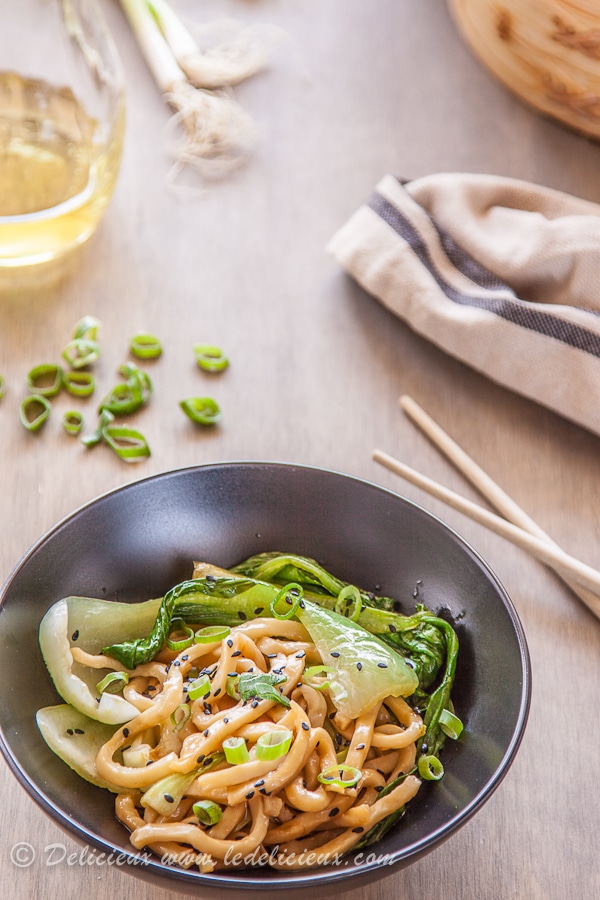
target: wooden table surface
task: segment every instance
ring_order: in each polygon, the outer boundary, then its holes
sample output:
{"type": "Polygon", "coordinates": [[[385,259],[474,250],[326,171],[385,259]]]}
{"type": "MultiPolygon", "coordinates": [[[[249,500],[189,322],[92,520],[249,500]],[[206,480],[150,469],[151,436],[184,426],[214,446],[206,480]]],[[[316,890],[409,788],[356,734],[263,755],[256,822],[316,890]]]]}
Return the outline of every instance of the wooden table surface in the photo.
{"type": "MultiPolygon", "coordinates": [[[[328,240],[387,171],[409,179],[437,171],[468,171],[515,176],[600,202],[600,146],[542,118],[511,96],[480,67],[457,35],[442,0],[204,0],[177,0],[175,6],[195,21],[227,16],[281,27],[287,36],[275,46],[271,68],[236,89],[237,97],[258,123],[259,143],[248,165],[203,195],[169,190],[164,127],[168,117],[116,2],[103,2],[126,70],[128,114],[125,150],[116,193],[98,232],[78,254],[72,272],[60,283],[45,289],[5,291],[0,298],[0,366],[8,391],[0,406],[1,580],[5,579],[31,544],[57,521],[101,492],[170,468],[227,460],[272,460],[312,464],[356,475],[403,493],[454,526],[489,562],[514,600],[527,634],[533,667],[533,698],[528,728],[515,763],[492,799],[459,833],[425,859],[362,890],[339,891],[346,900],[548,898],[583,900],[599,896],[598,811],[600,724],[600,625],[557,578],[531,557],[405,484],[370,460],[377,446],[475,500],[475,494],[399,411],[399,394],[410,393],[567,550],[594,566],[600,565],[600,443],[597,437],[488,381],[418,337],[348,279],[324,250],[328,240]],[[35,437],[17,422],[26,371],[37,362],[58,357],[76,321],[87,313],[101,319],[104,354],[96,374],[102,389],[113,385],[131,333],[144,329],[162,336],[165,356],[151,366],[156,388],[151,406],[136,419],[152,446],[151,459],[129,467],[104,448],[89,451],[62,433],[58,415],[35,437]],[[209,434],[193,430],[176,405],[182,395],[212,392],[224,410],[223,424],[209,434]],[[232,367],[217,380],[207,381],[192,361],[192,342],[220,343],[229,352],[232,367]]],[[[1,767],[0,864],[4,896],[166,900],[168,893],[145,885],[118,867],[48,864],[47,846],[62,843],[68,854],[81,849],[36,807],[2,763],[1,767]],[[20,840],[34,845],[37,858],[29,868],[13,865],[9,851],[20,840]]]]}

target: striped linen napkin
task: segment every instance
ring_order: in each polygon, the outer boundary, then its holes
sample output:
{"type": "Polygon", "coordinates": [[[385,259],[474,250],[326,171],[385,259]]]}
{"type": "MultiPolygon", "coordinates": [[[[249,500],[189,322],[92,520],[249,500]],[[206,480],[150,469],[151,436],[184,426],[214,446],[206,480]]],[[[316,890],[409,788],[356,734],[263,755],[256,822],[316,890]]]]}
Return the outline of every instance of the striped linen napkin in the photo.
{"type": "Polygon", "coordinates": [[[388,174],[380,182],[367,204],[358,209],[332,238],[327,249],[359,284],[418,332],[445,351],[498,382],[600,435],[600,205],[531,183],[498,176],[448,173],[436,174],[405,183],[388,174]]]}

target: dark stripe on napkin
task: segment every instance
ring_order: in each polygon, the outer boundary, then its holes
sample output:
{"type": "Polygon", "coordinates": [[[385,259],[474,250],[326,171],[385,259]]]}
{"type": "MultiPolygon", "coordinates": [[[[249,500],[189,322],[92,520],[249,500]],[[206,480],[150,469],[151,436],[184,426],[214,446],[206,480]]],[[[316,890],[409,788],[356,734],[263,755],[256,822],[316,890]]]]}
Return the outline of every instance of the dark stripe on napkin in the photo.
{"type": "Polygon", "coordinates": [[[435,228],[450,264],[463,275],[467,277],[477,286],[489,292],[476,296],[465,295],[450,285],[435,267],[430,254],[426,239],[402,212],[376,191],[367,203],[411,248],[423,266],[427,269],[448,299],[457,304],[484,309],[514,324],[546,336],[600,358],[600,336],[576,324],[559,319],[551,314],[529,307],[526,302],[517,297],[509,286],[470,257],[423,210],[435,228]],[[494,296],[493,290],[501,290],[511,295],[502,297],[494,296]]]}

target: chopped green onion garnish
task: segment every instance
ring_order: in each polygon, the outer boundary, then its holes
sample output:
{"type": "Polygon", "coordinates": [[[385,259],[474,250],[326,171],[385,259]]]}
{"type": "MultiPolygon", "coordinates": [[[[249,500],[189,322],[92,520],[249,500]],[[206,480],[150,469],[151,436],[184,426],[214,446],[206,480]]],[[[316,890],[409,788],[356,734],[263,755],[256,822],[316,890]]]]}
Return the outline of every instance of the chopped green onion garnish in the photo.
{"type": "Polygon", "coordinates": [[[222,817],[222,811],[219,805],[212,801],[208,800],[202,800],[193,804],[192,808],[193,812],[197,817],[201,824],[208,825],[213,825],[219,822],[222,817]]]}
{"type": "Polygon", "coordinates": [[[150,806],[160,814],[166,816],[170,816],[174,813],[188,788],[197,775],[197,769],[189,773],[183,774],[179,773],[166,776],[150,786],[142,796],[140,801],[142,806],[146,807],[150,806]]]}
{"type": "Polygon", "coordinates": [[[343,788],[352,787],[357,784],[360,779],[362,774],[360,769],[341,763],[332,765],[320,772],[317,777],[318,781],[327,786],[333,786],[343,788]]]}
{"type": "Polygon", "coordinates": [[[227,677],[226,686],[226,692],[229,696],[238,701],[241,699],[240,694],[238,689],[239,675],[231,675],[227,677]]]}
{"type": "Polygon", "coordinates": [[[129,682],[129,675],[125,672],[120,671],[108,673],[100,682],[97,683],[96,688],[99,694],[108,693],[118,693],[129,682]]]}
{"type": "Polygon", "coordinates": [[[51,404],[44,395],[30,395],[22,400],[20,407],[20,419],[24,427],[28,430],[34,432],[38,430],[43,425],[50,415],[51,409],[51,404]]]}
{"type": "Polygon", "coordinates": [[[114,416],[107,410],[102,410],[99,419],[98,425],[96,429],[93,433],[82,438],[82,443],[89,447],[100,443],[103,439],[103,434],[104,430],[110,423],[114,421],[114,416]]]}
{"type": "Polygon", "coordinates": [[[4,397],[6,388],[4,376],[0,375],[0,400],[4,397]]]}
{"type": "Polygon", "coordinates": [[[79,340],[84,339],[92,341],[97,341],[100,324],[99,320],[92,316],[86,315],[75,326],[72,336],[73,340],[79,340]]]}
{"type": "Polygon", "coordinates": [[[245,739],[242,737],[232,737],[223,741],[222,747],[225,754],[225,758],[228,763],[235,765],[248,761],[249,755],[245,739]]]}
{"type": "Polygon", "coordinates": [[[65,388],[70,394],[80,397],[88,397],[95,391],[95,378],[90,372],[76,370],[63,372],[63,384],[65,388]]]}
{"type": "Polygon", "coordinates": [[[171,629],[169,637],[167,637],[166,642],[168,649],[178,653],[188,648],[194,641],[194,634],[193,629],[188,626],[182,618],[174,618],[171,623],[171,629]]]}
{"type": "Polygon", "coordinates": [[[443,709],[439,717],[439,723],[442,731],[449,737],[455,740],[459,738],[464,726],[460,719],[448,709],[443,709]]]}
{"type": "Polygon", "coordinates": [[[203,344],[198,344],[193,347],[196,360],[199,367],[208,372],[216,372],[223,371],[229,364],[229,360],[218,346],[203,344]]]}
{"type": "Polygon", "coordinates": [[[296,583],[290,583],[281,588],[270,604],[270,611],[275,618],[282,620],[290,619],[294,616],[303,596],[303,589],[301,585],[296,583]],[[278,603],[284,603],[288,604],[290,608],[282,612],[277,609],[278,603]]]}
{"type": "Polygon", "coordinates": [[[315,665],[304,670],[302,681],[307,685],[318,690],[330,689],[330,685],[327,680],[319,677],[328,674],[336,672],[334,668],[323,665],[315,665]]]}
{"type": "Polygon", "coordinates": [[[27,386],[30,392],[36,394],[51,397],[59,393],[63,380],[63,370],[61,366],[54,364],[40,364],[31,369],[27,376],[27,386]]]}
{"type": "Polygon", "coordinates": [[[75,369],[83,368],[96,362],[100,354],[100,347],[97,341],[83,338],[78,338],[69,342],[62,352],[62,357],[68,365],[75,369]]]}
{"type": "Polygon", "coordinates": [[[194,423],[202,425],[212,425],[217,423],[221,418],[222,414],[219,406],[213,398],[207,397],[192,397],[180,401],[180,406],[185,413],[194,423]]]}
{"type": "Polygon", "coordinates": [[[288,751],[292,742],[293,734],[291,731],[284,729],[277,729],[260,736],[257,741],[256,746],[256,758],[260,760],[273,760],[285,755],[288,751]]]}
{"type": "Polygon", "coordinates": [[[135,412],[149,400],[153,389],[151,380],[147,374],[141,370],[135,364],[129,363],[119,367],[119,371],[127,380],[116,385],[102,401],[98,411],[107,410],[116,415],[125,415],[135,412]]]}
{"type": "Polygon", "coordinates": [[[64,413],[62,421],[65,432],[70,435],[75,436],[81,431],[83,424],[83,415],[78,411],[68,411],[64,413]]]}
{"type": "Polygon", "coordinates": [[[190,708],[187,703],[182,703],[170,714],[170,720],[173,726],[173,730],[176,732],[180,730],[190,717],[190,708]]]}
{"type": "Polygon", "coordinates": [[[109,425],[102,429],[102,438],[121,459],[128,462],[132,462],[139,461],[151,455],[150,449],[145,438],[139,431],[123,426],[109,425]]]}
{"type": "Polygon", "coordinates": [[[196,643],[210,643],[222,641],[230,635],[230,628],[227,626],[208,626],[197,631],[194,639],[196,643]]]}
{"type": "Polygon", "coordinates": [[[162,345],[158,338],[152,334],[142,333],[138,333],[131,338],[129,346],[132,354],[138,358],[147,359],[156,358],[160,356],[162,352],[162,345]]]}
{"type": "Polygon", "coordinates": [[[346,585],[339,593],[335,606],[335,611],[339,614],[344,616],[356,622],[362,610],[362,600],[359,589],[353,585],[346,585]]]}
{"type": "Polygon", "coordinates": [[[418,761],[418,771],[420,776],[425,780],[436,781],[441,779],[444,774],[444,767],[438,758],[433,755],[426,755],[420,757],[418,761]]]}
{"type": "Polygon", "coordinates": [[[211,691],[211,684],[208,675],[204,675],[188,683],[187,693],[190,700],[194,701],[200,698],[207,697],[211,691]]]}

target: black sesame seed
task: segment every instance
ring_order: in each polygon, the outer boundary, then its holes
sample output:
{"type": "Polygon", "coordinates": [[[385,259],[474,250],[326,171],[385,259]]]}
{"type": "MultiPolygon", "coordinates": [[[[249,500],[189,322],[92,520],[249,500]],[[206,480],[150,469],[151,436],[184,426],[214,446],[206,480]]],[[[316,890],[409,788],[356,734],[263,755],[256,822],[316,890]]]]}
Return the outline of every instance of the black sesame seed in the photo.
{"type": "Polygon", "coordinates": [[[231,671],[233,672],[228,672],[227,675],[229,677],[237,677],[237,674],[239,674],[235,671],[231,671]]]}
{"type": "Polygon", "coordinates": [[[227,643],[227,646],[231,648],[233,645],[233,640],[229,638],[226,643],[227,643]]]}
{"type": "Polygon", "coordinates": [[[253,699],[251,703],[251,707],[255,709],[259,704],[259,702],[257,699],[253,699]]]}
{"type": "Polygon", "coordinates": [[[207,737],[208,737],[209,733],[209,729],[207,728],[203,733],[204,736],[207,737]]]}
{"type": "Polygon", "coordinates": [[[299,603],[300,608],[303,609],[305,608],[305,604],[304,600],[300,600],[299,603]]]}
{"type": "Polygon", "coordinates": [[[245,613],[241,610],[239,610],[238,613],[238,617],[242,620],[246,620],[247,617],[245,613]]]}
{"type": "Polygon", "coordinates": [[[74,731],[75,734],[80,734],[80,735],[85,733],[84,730],[83,730],[79,728],[75,728],[74,731]]]}
{"type": "Polygon", "coordinates": [[[393,624],[389,624],[389,631],[392,633],[396,633],[397,629],[396,628],[393,624]]]}
{"type": "Polygon", "coordinates": [[[211,759],[213,758],[210,757],[206,758],[204,765],[207,766],[211,764],[213,760],[211,759]]]}
{"type": "Polygon", "coordinates": [[[220,687],[215,690],[214,695],[215,699],[221,693],[222,689],[220,687]]]}
{"type": "Polygon", "coordinates": [[[259,793],[260,793],[265,796],[270,796],[270,793],[265,789],[267,788],[262,787],[261,789],[260,787],[259,793]]]}
{"type": "Polygon", "coordinates": [[[361,833],[365,830],[364,829],[362,826],[358,826],[354,828],[353,827],[352,832],[355,833],[359,834],[361,833]]]}
{"type": "Polygon", "coordinates": [[[74,631],[71,637],[71,640],[74,642],[78,640],[79,634],[80,633],[78,629],[74,631]]]}
{"type": "Polygon", "coordinates": [[[278,655],[275,653],[269,653],[271,654],[266,654],[266,658],[271,659],[276,657],[278,655]]]}
{"type": "Polygon", "coordinates": [[[237,657],[241,655],[241,650],[236,650],[231,654],[232,658],[233,658],[237,657]]]}
{"type": "Polygon", "coordinates": [[[256,787],[260,787],[264,785],[265,781],[264,779],[261,779],[254,783],[255,788],[256,787]]]}
{"type": "Polygon", "coordinates": [[[384,669],[388,667],[388,664],[384,662],[380,662],[377,664],[379,668],[384,669]]]}
{"type": "Polygon", "coordinates": [[[382,792],[384,789],[385,788],[381,785],[376,785],[378,786],[375,786],[374,790],[378,793],[382,792]]]}
{"type": "Polygon", "coordinates": [[[330,655],[335,658],[338,658],[340,655],[341,654],[337,651],[332,651],[330,655]]]}
{"type": "Polygon", "coordinates": [[[124,737],[126,738],[128,737],[130,732],[128,728],[126,727],[124,727],[122,732],[124,737]]]}
{"type": "Polygon", "coordinates": [[[146,690],[149,692],[153,691],[152,692],[157,690],[157,687],[154,685],[148,685],[146,690]]]}
{"type": "Polygon", "coordinates": [[[357,745],[355,749],[358,750],[364,749],[366,745],[363,743],[361,743],[357,745]]]}
{"type": "Polygon", "coordinates": [[[216,581],[215,580],[215,576],[211,574],[207,574],[205,577],[205,581],[212,582],[216,581]]]}
{"type": "Polygon", "coordinates": [[[146,767],[151,765],[153,764],[153,760],[149,760],[146,764],[146,767]]]}
{"type": "Polygon", "coordinates": [[[181,658],[182,661],[187,661],[189,658],[189,654],[184,654],[181,658]]]}
{"type": "Polygon", "coordinates": [[[310,726],[308,723],[303,721],[302,724],[302,729],[306,731],[308,731],[310,730],[310,726]]]}
{"type": "Polygon", "coordinates": [[[174,660],[172,664],[174,667],[178,667],[181,665],[181,661],[179,660],[174,660]]]}
{"type": "Polygon", "coordinates": [[[71,735],[75,734],[74,733],[73,729],[69,728],[68,728],[66,732],[67,734],[71,735]]]}
{"type": "Polygon", "coordinates": [[[335,807],[328,812],[329,817],[333,817],[339,814],[339,808],[335,807]]]}
{"type": "Polygon", "coordinates": [[[198,764],[202,764],[205,758],[205,754],[202,754],[198,756],[197,761],[198,764]]]}
{"type": "Polygon", "coordinates": [[[174,799],[171,794],[165,793],[164,796],[165,801],[169,803],[174,803],[174,799]]]}
{"type": "Polygon", "coordinates": [[[358,671],[361,671],[363,667],[363,664],[360,662],[359,661],[356,665],[358,671]]]}
{"type": "Polygon", "coordinates": [[[329,714],[329,719],[334,719],[337,713],[336,709],[329,714]]]}
{"type": "Polygon", "coordinates": [[[300,659],[304,658],[306,654],[305,651],[302,650],[296,654],[296,658],[300,659]]]}
{"type": "Polygon", "coordinates": [[[228,724],[229,722],[229,718],[227,717],[226,716],[223,720],[224,724],[228,724]]]}
{"type": "Polygon", "coordinates": [[[255,792],[256,791],[252,790],[247,794],[246,795],[246,799],[250,799],[254,796],[255,792]]]}
{"type": "Polygon", "coordinates": [[[254,613],[255,615],[259,615],[264,611],[264,607],[258,607],[254,609],[254,613]]]}

